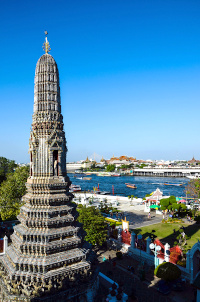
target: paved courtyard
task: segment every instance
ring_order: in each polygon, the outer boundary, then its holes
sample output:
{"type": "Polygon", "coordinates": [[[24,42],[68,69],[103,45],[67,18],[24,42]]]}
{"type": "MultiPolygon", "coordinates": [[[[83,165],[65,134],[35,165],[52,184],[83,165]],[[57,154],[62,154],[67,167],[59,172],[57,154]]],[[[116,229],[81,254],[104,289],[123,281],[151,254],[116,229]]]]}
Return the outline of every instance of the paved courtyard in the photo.
{"type": "Polygon", "coordinates": [[[162,215],[156,215],[154,211],[154,213],[151,213],[151,218],[148,218],[148,213],[140,212],[134,212],[126,211],[125,210],[124,215],[129,222],[129,227],[132,229],[139,228],[145,226],[154,224],[158,223],[162,221],[162,215]]]}
{"type": "MultiPolygon", "coordinates": [[[[120,260],[116,258],[116,251],[100,251],[98,254],[98,259],[100,263],[100,272],[101,272],[122,286],[125,293],[129,296],[134,293],[137,298],[139,302],[190,302],[194,301],[194,291],[193,287],[189,284],[185,284],[185,289],[181,292],[177,292],[173,291],[168,295],[166,296],[158,292],[156,284],[159,280],[158,278],[154,278],[154,267],[145,265],[144,267],[145,271],[145,280],[141,282],[140,278],[142,265],[139,261],[128,255],[126,255],[120,260]],[[134,273],[132,273],[128,270],[128,266],[134,266],[134,273]],[[104,257],[108,260],[103,261],[104,257]],[[109,255],[111,259],[109,262],[109,255]]],[[[97,300],[100,301],[105,301],[103,300],[97,300]]],[[[131,302],[130,297],[129,300],[131,302]]]]}

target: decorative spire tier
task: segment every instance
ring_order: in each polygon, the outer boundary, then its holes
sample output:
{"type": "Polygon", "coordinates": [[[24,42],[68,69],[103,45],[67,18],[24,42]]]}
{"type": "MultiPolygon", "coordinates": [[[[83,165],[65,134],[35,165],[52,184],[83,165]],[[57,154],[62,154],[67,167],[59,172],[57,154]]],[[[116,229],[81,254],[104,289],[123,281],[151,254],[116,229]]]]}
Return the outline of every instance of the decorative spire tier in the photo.
{"type": "Polygon", "coordinates": [[[68,290],[71,282],[88,278],[88,273],[90,266],[86,259],[85,251],[79,248],[81,241],[77,234],[79,229],[76,225],[74,216],[76,212],[71,200],[68,190],[70,183],[66,173],[66,154],[67,150],[66,145],[65,133],[63,129],[63,118],[61,111],[59,76],[57,65],[53,57],[49,54],[50,48],[49,43],[46,36],[45,47],[45,53],[37,62],[35,74],[34,105],[34,109],[32,127],[29,144],[30,162],[30,175],[26,182],[27,192],[23,198],[24,204],[21,208],[18,217],[20,223],[14,227],[14,232],[11,237],[12,243],[7,249],[5,255],[1,257],[1,285],[0,298],[3,297],[3,301],[15,301],[8,296],[17,297],[18,301],[36,301],[34,297],[47,296],[58,291],[68,290]]]}

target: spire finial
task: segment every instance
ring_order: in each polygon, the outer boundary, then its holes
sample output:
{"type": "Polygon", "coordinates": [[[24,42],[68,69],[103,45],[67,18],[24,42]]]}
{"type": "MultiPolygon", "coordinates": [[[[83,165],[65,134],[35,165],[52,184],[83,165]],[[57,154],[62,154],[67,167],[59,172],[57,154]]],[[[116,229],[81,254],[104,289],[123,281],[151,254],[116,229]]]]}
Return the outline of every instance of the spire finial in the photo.
{"type": "Polygon", "coordinates": [[[45,34],[46,38],[45,36],[45,42],[43,44],[43,50],[46,52],[44,53],[49,53],[51,49],[50,46],[50,45],[47,39],[48,32],[46,31],[45,30],[45,34]]]}

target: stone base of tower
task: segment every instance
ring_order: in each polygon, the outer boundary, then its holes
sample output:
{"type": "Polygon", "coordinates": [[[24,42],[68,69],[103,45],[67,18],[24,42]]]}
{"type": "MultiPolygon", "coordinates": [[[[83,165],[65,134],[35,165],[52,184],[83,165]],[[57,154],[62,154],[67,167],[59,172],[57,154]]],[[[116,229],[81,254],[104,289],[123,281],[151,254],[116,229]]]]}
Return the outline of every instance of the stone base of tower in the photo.
{"type": "Polygon", "coordinates": [[[0,277],[0,302],[56,302],[62,302],[66,301],[75,302],[95,302],[95,299],[97,291],[99,287],[99,282],[98,271],[97,271],[95,272],[94,272],[92,277],[89,281],[89,282],[82,284],[77,284],[68,289],[58,292],[53,292],[53,291],[47,295],[48,294],[37,296],[39,297],[32,297],[34,296],[29,297],[22,295],[20,295],[20,296],[9,293],[2,279],[0,277]]]}

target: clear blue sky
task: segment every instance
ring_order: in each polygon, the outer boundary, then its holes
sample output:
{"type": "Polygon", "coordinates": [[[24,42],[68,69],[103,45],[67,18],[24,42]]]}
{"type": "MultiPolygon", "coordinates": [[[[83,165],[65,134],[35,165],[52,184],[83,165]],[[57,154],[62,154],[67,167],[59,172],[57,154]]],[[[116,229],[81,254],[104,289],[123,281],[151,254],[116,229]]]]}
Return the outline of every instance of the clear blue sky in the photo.
{"type": "Polygon", "coordinates": [[[51,53],[58,65],[61,83],[61,98],[68,149],[68,161],[84,159],[95,152],[107,158],[122,155],[134,156],[141,159],[190,159],[193,155],[200,159],[200,120],[200,0],[194,0],[158,0],[100,0],[24,1],[9,0],[0,2],[0,106],[0,155],[21,162],[29,162],[28,143],[33,110],[34,74],[37,61],[43,53],[44,31],[49,31],[48,39],[52,49],[51,53]]]}

